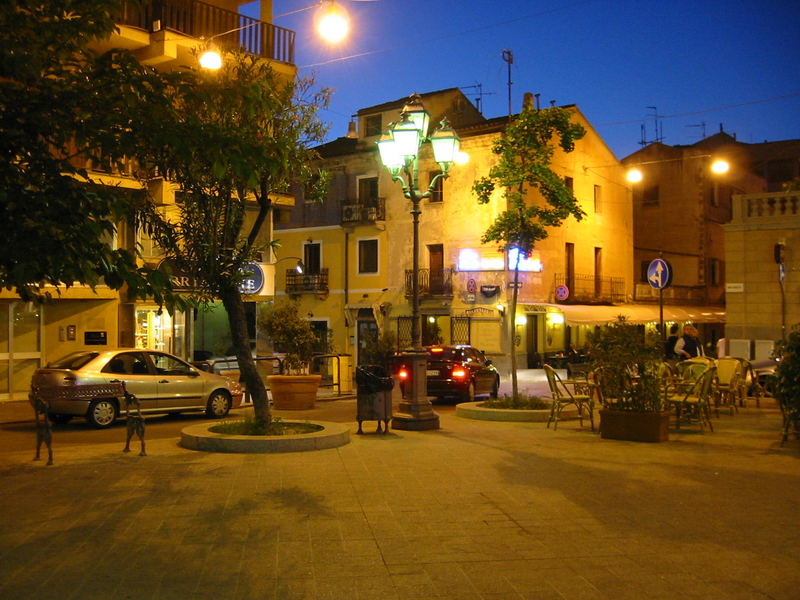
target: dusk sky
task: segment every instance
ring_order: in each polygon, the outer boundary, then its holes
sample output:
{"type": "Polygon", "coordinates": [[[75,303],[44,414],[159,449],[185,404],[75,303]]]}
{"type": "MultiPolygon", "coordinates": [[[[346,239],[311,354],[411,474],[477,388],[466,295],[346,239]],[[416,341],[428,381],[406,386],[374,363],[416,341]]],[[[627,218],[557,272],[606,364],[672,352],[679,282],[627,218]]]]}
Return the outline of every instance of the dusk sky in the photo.
{"type": "MultiPolygon", "coordinates": [[[[328,140],[345,134],[349,117],[360,108],[418,93],[459,86],[473,102],[483,88],[482,111],[487,118],[508,114],[508,67],[501,55],[506,48],[513,53],[512,78],[513,112],[519,112],[524,92],[540,93],[541,105],[576,103],[619,159],[639,149],[644,124],[647,142],[656,138],[654,115],[658,114],[665,144],[691,144],[721,128],[745,142],[800,138],[800,2],[796,0],[557,0],[552,2],[511,0],[339,0],[351,14],[352,30],[348,41],[337,47],[327,46],[316,38],[312,28],[313,9],[275,19],[275,24],[297,31],[296,59],[301,75],[314,75],[319,86],[334,89],[331,107],[320,115],[331,127],[328,140]]],[[[308,6],[307,0],[273,0],[273,13],[277,15],[308,6]]]]}

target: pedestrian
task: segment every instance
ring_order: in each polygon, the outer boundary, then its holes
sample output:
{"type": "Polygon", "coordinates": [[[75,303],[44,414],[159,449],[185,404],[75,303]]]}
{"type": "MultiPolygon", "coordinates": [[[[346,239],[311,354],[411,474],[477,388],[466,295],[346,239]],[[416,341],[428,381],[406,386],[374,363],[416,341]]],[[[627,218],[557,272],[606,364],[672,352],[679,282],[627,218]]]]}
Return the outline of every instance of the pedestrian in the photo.
{"type": "Polygon", "coordinates": [[[676,360],[679,358],[675,353],[675,345],[679,338],[678,333],[679,327],[677,323],[673,323],[670,328],[670,334],[665,343],[665,358],[668,360],[676,360]]]}
{"type": "Polygon", "coordinates": [[[704,355],[702,345],[699,339],[699,334],[697,330],[694,326],[688,324],[684,326],[683,336],[678,339],[674,347],[674,352],[679,359],[688,359],[693,358],[704,355]]]}

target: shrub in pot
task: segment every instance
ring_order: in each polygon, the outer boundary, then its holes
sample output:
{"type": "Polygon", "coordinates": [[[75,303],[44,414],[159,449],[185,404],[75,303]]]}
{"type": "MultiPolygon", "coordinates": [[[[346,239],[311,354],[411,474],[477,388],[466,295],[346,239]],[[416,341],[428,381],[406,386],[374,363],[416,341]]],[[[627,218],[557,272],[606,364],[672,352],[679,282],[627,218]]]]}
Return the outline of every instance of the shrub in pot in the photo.
{"type": "Polygon", "coordinates": [[[641,441],[666,441],[669,418],[665,394],[660,373],[663,349],[657,334],[644,332],[642,327],[629,323],[621,315],[617,321],[604,326],[589,336],[592,369],[597,373],[602,395],[600,435],[605,438],[641,441]]]}
{"type": "Polygon", "coordinates": [[[271,391],[275,408],[282,409],[304,409],[313,407],[321,378],[318,374],[310,375],[308,371],[318,340],[308,320],[301,318],[297,302],[284,298],[263,306],[259,314],[259,326],[272,341],[276,350],[285,353],[284,362],[284,374],[268,376],[267,383],[271,391]]]}
{"type": "Polygon", "coordinates": [[[789,431],[793,428],[797,438],[800,427],[800,330],[795,329],[788,336],[786,340],[778,343],[776,350],[780,359],[774,377],[773,387],[775,396],[780,403],[784,421],[782,440],[784,443],[788,438],[789,431]]]}

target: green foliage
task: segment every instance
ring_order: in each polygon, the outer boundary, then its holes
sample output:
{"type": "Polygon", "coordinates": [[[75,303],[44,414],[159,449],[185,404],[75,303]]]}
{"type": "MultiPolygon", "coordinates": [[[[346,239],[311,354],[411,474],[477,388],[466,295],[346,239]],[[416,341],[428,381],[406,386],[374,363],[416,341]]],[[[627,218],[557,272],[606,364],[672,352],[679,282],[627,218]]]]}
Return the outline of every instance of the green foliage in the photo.
{"type": "Polygon", "coordinates": [[[397,347],[397,339],[394,333],[384,330],[384,332],[374,337],[368,337],[364,342],[364,346],[361,351],[364,363],[383,366],[388,369],[397,347]]]}
{"type": "Polygon", "coordinates": [[[301,318],[297,303],[284,297],[270,304],[266,304],[261,307],[258,319],[259,325],[272,341],[277,351],[286,353],[285,364],[290,374],[306,373],[316,348],[318,339],[308,320],[301,318]]]}
{"type": "Polygon", "coordinates": [[[308,434],[323,430],[322,426],[306,422],[286,422],[277,416],[272,422],[268,424],[254,418],[250,415],[246,415],[242,420],[225,421],[210,428],[211,432],[229,435],[262,436],[279,436],[308,434]]]}
{"type": "Polygon", "coordinates": [[[659,373],[663,352],[662,345],[657,334],[644,332],[642,327],[627,322],[621,315],[617,321],[604,326],[589,335],[591,366],[598,371],[606,404],[613,409],[640,412],[659,411],[663,409],[664,401],[659,373]]]}
{"type": "Polygon", "coordinates": [[[492,151],[498,158],[497,164],[490,169],[489,175],[478,179],[472,186],[479,203],[489,203],[496,188],[504,188],[508,209],[500,214],[482,237],[482,243],[498,242],[502,252],[516,246],[525,256],[530,254],[536,242],[547,237],[549,227],[555,227],[571,215],[580,221],[584,214],[573,194],[566,186],[562,178],[550,168],[556,144],[568,153],[574,149],[574,143],[585,135],[585,130],[580,124],[570,123],[571,113],[566,109],[554,107],[542,110],[526,109],[508,125],[504,135],[495,140],[492,151]],[[545,202],[526,202],[527,192],[532,189],[537,190],[545,202]]]}
{"type": "Polygon", "coordinates": [[[782,402],[790,417],[795,422],[800,421],[800,330],[796,329],[790,332],[786,340],[777,344],[776,351],[780,358],[775,374],[774,387],[774,394],[782,402]]]}
{"type": "Polygon", "coordinates": [[[123,161],[121,146],[108,143],[114,132],[127,129],[127,93],[121,93],[129,76],[123,69],[100,81],[95,76],[102,60],[86,49],[92,39],[108,37],[114,30],[113,16],[123,3],[119,0],[10,0],[0,4],[0,152],[4,158],[0,164],[0,284],[17,292],[24,300],[42,298],[41,285],[66,286],[81,284],[93,286],[104,283],[115,289],[127,286],[129,297],[152,296],[170,306],[178,299],[171,294],[168,278],[136,264],[134,254],[126,249],[113,249],[110,244],[119,221],[138,222],[148,213],[144,198],[125,189],[101,185],[91,179],[76,157],[107,167],[123,161]]]}

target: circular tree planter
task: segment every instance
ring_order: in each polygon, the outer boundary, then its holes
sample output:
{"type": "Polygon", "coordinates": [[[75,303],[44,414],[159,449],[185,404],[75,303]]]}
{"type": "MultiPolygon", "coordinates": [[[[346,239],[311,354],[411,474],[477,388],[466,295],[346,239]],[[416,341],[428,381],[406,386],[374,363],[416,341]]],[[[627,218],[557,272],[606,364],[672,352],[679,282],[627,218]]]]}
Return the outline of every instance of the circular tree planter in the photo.
{"type": "Polygon", "coordinates": [[[312,375],[272,375],[267,377],[267,384],[271,392],[275,409],[302,410],[314,408],[316,398],[322,375],[314,374],[312,375]]]}
{"type": "MultiPolygon", "coordinates": [[[[485,402],[480,401],[472,402],[460,403],[456,405],[456,415],[460,417],[480,420],[499,421],[534,422],[545,422],[548,420],[551,410],[550,408],[542,409],[510,409],[488,408],[481,406],[485,402]]],[[[559,420],[578,419],[578,412],[576,408],[563,409],[559,420]]]]}
{"type": "Polygon", "coordinates": [[[314,425],[321,426],[321,430],[305,434],[274,436],[254,436],[222,434],[209,431],[219,423],[202,423],[184,428],[181,432],[181,444],[184,448],[210,452],[239,453],[256,453],[295,452],[335,448],[349,443],[350,426],[346,424],[321,421],[307,421],[314,425]]]}

